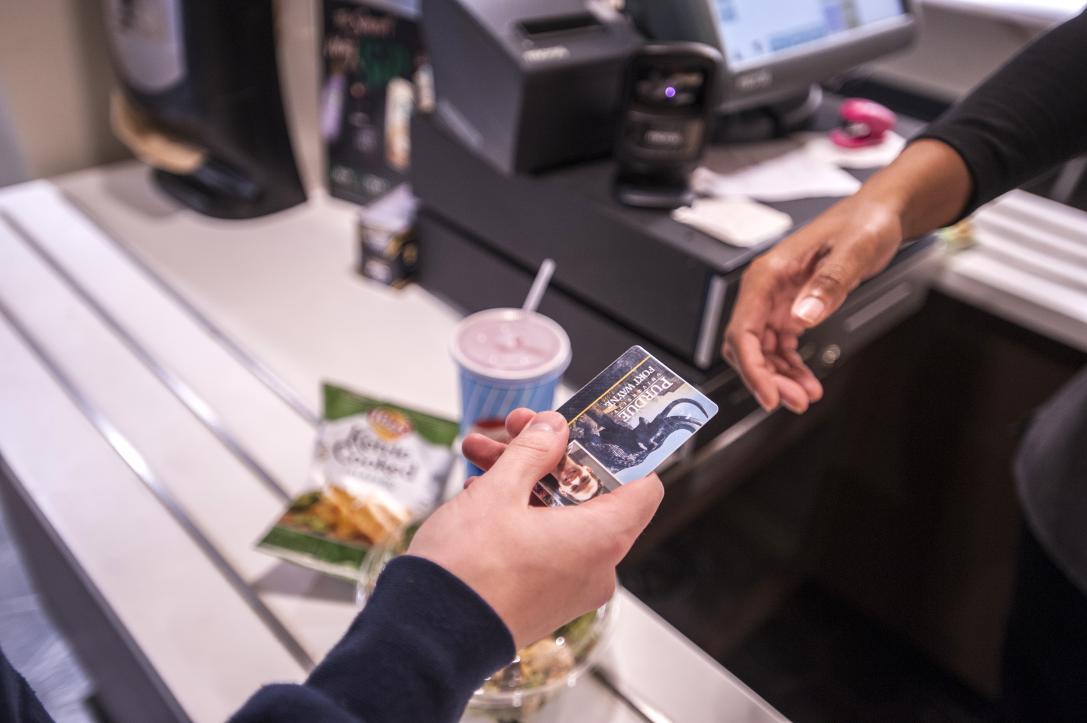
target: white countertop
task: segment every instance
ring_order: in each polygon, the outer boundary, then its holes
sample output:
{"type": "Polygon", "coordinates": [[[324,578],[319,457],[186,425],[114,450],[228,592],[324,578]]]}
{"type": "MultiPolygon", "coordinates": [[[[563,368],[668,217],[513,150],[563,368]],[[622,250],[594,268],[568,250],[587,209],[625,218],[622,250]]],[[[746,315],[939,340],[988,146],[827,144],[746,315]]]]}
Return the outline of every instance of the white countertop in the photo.
{"type": "MultiPolygon", "coordinates": [[[[13,223],[0,223],[0,450],[32,503],[73,555],[190,718],[221,721],[264,682],[302,679],[306,668],[256,615],[141,476],[152,479],[223,557],[311,659],[319,659],[339,637],[356,611],[351,586],[257,553],[253,546],[284,505],[276,485],[291,494],[305,490],[320,380],[331,379],[364,392],[450,416],[456,413],[456,382],[446,343],[459,315],[418,287],[394,291],[365,282],[354,275],[353,207],[322,197],[270,218],[240,222],[215,221],[176,207],[152,191],[145,168],[128,163],[0,190],[0,209],[13,223]],[[265,365],[300,398],[301,412],[268,388],[216,335],[216,328],[265,365]],[[95,220],[92,224],[71,205],[61,191],[95,220]],[[231,454],[223,439],[233,442],[245,455],[231,454]],[[127,465],[117,451],[131,447],[127,465]],[[211,321],[210,331],[191,311],[211,321]],[[166,283],[159,286],[142,264],[166,283]]],[[[604,662],[622,683],[675,721],[780,720],[766,704],[628,593],[618,597],[618,629],[604,662]]],[[[540,720],[637,721],[636,714],[589,677],[545,710],[540,720]]]]}
{"type": "Polygon", "coordinates": [[[1087,352],[1087,213],[1023,191],[1013,191],[979,210],[971,220],[973,246],[946,257],[935,287],[945,293],[1014,323],[1087,352]]]}

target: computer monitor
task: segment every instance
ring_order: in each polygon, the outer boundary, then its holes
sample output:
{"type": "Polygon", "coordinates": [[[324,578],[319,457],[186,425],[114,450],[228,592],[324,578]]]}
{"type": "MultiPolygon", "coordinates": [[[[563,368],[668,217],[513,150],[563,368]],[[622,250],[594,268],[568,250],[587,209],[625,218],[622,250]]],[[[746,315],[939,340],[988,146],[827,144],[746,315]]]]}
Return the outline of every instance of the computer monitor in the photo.
{"type": "Polygon", "coordinates": [[[807,95],[809,88],[839,73],[908,45],[916,32],[916,11],[912,0],[627,0],[627,8],[642,32],[655,41],[697,41],[719,49],[725,62],[720,89],[720,111],[727,112],[749,109],[807,95]]]}

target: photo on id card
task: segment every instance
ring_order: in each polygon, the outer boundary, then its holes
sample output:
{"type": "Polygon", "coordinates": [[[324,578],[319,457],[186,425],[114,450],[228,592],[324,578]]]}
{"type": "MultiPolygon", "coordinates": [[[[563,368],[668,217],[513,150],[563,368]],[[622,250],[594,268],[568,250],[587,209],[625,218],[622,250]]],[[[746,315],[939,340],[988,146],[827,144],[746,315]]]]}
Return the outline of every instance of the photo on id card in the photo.
{"type": "Polygon", "coordinates": [[[537,486],[536,493],[547,505],[558,506],[580,503],[649,474],[718,412],[718,407],[694,387],[638,345],[626,352],[556,410],[567,419],[570,429],[568,452],[553,474],[546,477],[537,486]]]}

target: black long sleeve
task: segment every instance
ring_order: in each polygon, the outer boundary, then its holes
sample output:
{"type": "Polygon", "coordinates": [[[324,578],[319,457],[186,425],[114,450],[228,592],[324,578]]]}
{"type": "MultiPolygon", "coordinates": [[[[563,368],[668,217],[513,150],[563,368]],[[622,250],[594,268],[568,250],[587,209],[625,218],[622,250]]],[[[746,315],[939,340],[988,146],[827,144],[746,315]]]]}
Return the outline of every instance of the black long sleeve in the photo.
{"type": "Polygon", "coordinates": [[[967,215],[981,205],[1029,180],[1054,166],[1087,150],[1087,11],[1046,33],[1026,48],[917,137],[941,140],[952,147],[964,160],[973,180],[973,191],[962,216],[967,215]]]}
{"type": "MultiPolygon", "coordinates": [[[[415,722],[440,723],[458,720],[470,697],[484,678],[513,659],[515,652],[510,632],[492,608],[465,583],[441,567],[422,558],[405,556],[391,562],[383,573],[371,599],[344,636],[303,685],[268,685],[256,693],[232,718],[233,723],[298,723],[354,723],[415,722]]],[[[53,723],[31,688],[0,652],[0,720],[15,723],[53,723]]]]}
{"type": "Polygon", "coordinates": [[[303,685],[269,685],[257,692],[231,720],[235,723],[290,721],[364,723],[423,721],[439,723],[458,720],[468,700],[484,678],[513,659],[515,651],[509,631],[489,605],[458,578],[437,565],[421,558],[405,556],[391,562],[383,573],[371,599],[344,636],[303,685]]]}

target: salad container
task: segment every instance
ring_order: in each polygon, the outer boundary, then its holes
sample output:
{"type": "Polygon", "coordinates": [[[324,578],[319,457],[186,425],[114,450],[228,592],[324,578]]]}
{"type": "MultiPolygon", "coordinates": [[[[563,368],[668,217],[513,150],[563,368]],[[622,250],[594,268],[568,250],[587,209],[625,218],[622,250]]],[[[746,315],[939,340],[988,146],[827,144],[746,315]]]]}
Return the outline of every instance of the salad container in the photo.
{"type": "MultiPolygon", "coordinates": [[[[566,688],[573,687],[603,651],[614,630],[615,608],[613,599],[596,610],[585,614],[560,627],[551,634],[518,650],[515,659],[508,665],[490,676],[474,694],[468,705],[468,712],[486,715],[501,721],[515,721],[531,715],[566,688]]],[[[417,525],[408,527],[373,549],[363,564],[358,587],[358,601],[365,606],[381,572],[389,561],[406,551],[417,525]]]]}

